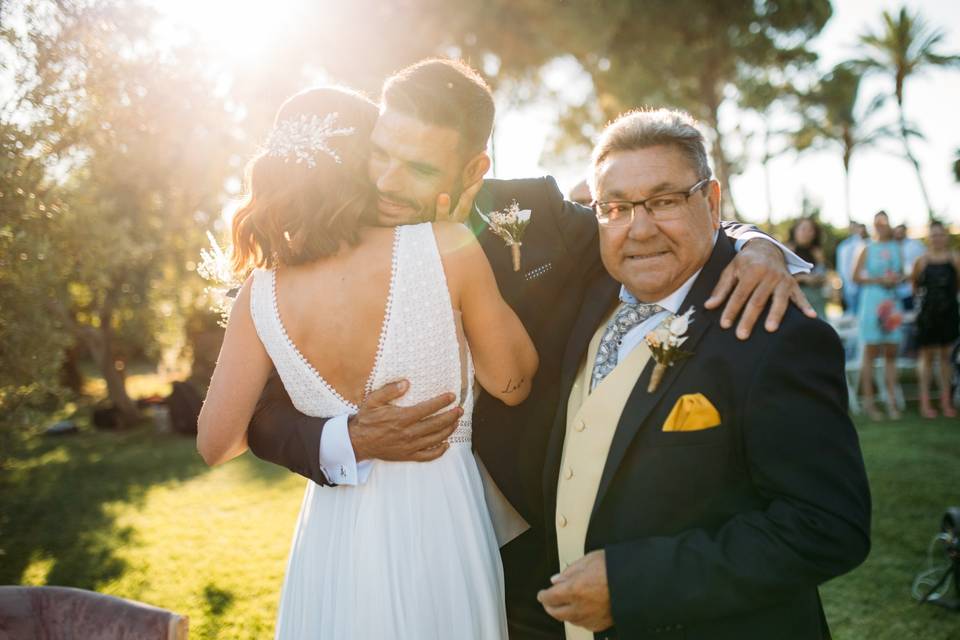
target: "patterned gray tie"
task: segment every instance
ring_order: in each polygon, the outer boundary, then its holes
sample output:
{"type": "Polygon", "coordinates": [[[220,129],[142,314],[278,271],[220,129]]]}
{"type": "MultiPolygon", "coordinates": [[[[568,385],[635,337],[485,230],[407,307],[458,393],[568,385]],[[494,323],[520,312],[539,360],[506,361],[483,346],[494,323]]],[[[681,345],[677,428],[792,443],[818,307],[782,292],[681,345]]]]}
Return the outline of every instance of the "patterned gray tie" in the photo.
{"type": "Polygon", "coordinates": [[[624,303],[609,323],[601,339],[594,365],[591,383],[591,391],[615,368],[618,362],[620,341],[629,331],[664,309],[658,305],[641,303],[624,303]]]}

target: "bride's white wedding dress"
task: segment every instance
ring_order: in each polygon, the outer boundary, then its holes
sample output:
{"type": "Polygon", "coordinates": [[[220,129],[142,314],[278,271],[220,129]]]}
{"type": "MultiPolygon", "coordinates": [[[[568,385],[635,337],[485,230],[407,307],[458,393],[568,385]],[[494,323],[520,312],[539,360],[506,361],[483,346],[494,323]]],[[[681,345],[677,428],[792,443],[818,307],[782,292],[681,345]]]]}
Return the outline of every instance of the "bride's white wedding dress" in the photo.
{"type": "MultiPolygon", "coordinates": [[[[409,379],[410,389],[396,404],[412,405],[446,392],[456,392],[464,411],[447,452],[435,461],[424,463],[375,461],[366,483],[356,486],[322,487],[308,481],[292,544],[278,615],[276,638],[349,640],[403,638],[422,640],[431,638],[488,639],[507,638],[502,567],[477,465],[471,450],[471,421],[473,406],[473,366],[469,351],[460,340],[432,224],[396,227],[390,288],[376,359],[367,384],[368,391],[400,378],[409,379]]],[[[287,335],[276,304],[275,271],[259,269],[254,274],[250,304],[256,329],[296,408],[306,415],[328,417],[357,411],[309,363],[287,335]]],[[[318,312],[323,312],[323,302],[317,301],[318,312]]]]}

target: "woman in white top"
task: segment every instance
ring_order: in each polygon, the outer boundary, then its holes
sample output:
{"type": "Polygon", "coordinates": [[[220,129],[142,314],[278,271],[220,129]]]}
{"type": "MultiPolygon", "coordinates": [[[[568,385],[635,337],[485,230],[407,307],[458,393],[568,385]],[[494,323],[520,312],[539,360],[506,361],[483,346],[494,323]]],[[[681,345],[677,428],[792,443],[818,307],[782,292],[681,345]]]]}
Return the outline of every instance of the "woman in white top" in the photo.
{"type": "Polygon", "coordinates": [[[472,233],[460,223],[432,223],[386,228],[373,226],[366,172],[369,136],[377,116],[376,106],[359,95],[329,87],[300,93],[282,105],[266,149],[251,162],[248,175],[249,199],[233,221],[235,269],[249,274],[236,300],[199,422],[198,447],[206,462],[217,465],[246,451],[246,428],[271,370],[275,367],[295,406],[304,414],[323,417],[355,413],[369,391],[401,378],[410,386],[398,403],[408,407],[448,391],[461,418],[441,457],[424,463],[375,461],[365,484],[322,488],[308,481],[288,563],[275,634],[278,638],[506,638],[501,562],[470,441],[474,378],[491,394],[512,405],[526,398],[539,358],[519,319],[501,297],[488,262],[472,233]]]}

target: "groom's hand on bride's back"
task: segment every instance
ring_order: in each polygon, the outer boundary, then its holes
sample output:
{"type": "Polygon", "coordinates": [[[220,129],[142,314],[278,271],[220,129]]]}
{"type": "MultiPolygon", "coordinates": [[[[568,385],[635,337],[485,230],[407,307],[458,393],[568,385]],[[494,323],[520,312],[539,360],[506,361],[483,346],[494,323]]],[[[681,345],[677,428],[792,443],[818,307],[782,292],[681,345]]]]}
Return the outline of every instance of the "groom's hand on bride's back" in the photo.
{"type": "Polygon", "coordinates": [[[450,445],[445,441],[455,429],[464,409],[458,406],[439,412],[457,399],[453,393],[448,393],[409,407],[399,407],[391,403],[405,394],[409,386],[408,381],[398,381],[387,385],[370,393],[360,406],[358,413],[348,420],[348,431],[357,461],[372,459],[399,461],[428,461],[440,457],[450,445]]]}

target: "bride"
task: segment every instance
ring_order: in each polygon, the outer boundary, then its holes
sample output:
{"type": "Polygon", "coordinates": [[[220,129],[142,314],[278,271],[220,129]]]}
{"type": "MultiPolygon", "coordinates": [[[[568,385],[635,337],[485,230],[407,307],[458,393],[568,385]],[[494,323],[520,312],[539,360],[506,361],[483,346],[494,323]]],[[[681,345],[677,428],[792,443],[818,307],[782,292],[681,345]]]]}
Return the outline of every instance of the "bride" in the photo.
{"type": "Polygon", "coordinates": [[[378,113],[374,103],[343,89],[323,88],[296,94],[281,107],[265,149],[249,164],[247,202],[233,220],[234,268],[247,277],[231,313],[219,358],[199,420],[198,449],[208,463],[218,464],[246,451],[246,429],[269,375],[274,367],[297,408],[304,414],[323,417],[354,413],[371,390],[400,379],[410,386],[398,403],[409,406],[448,392],[461,418],[442,455],[429,463],[376,461],[365,484],[325,489],[309,481],[295,531],[278,614],[276,638],[506,638],[502,567],[471,442],[474,377],[485,390],[511,405],[527,397],[539,358],[519,319],[501,297],[488,262],[470,230],[457,223],[428,223],[390,228],[373,226],[365,177],[369,137],[378,113]]]}

